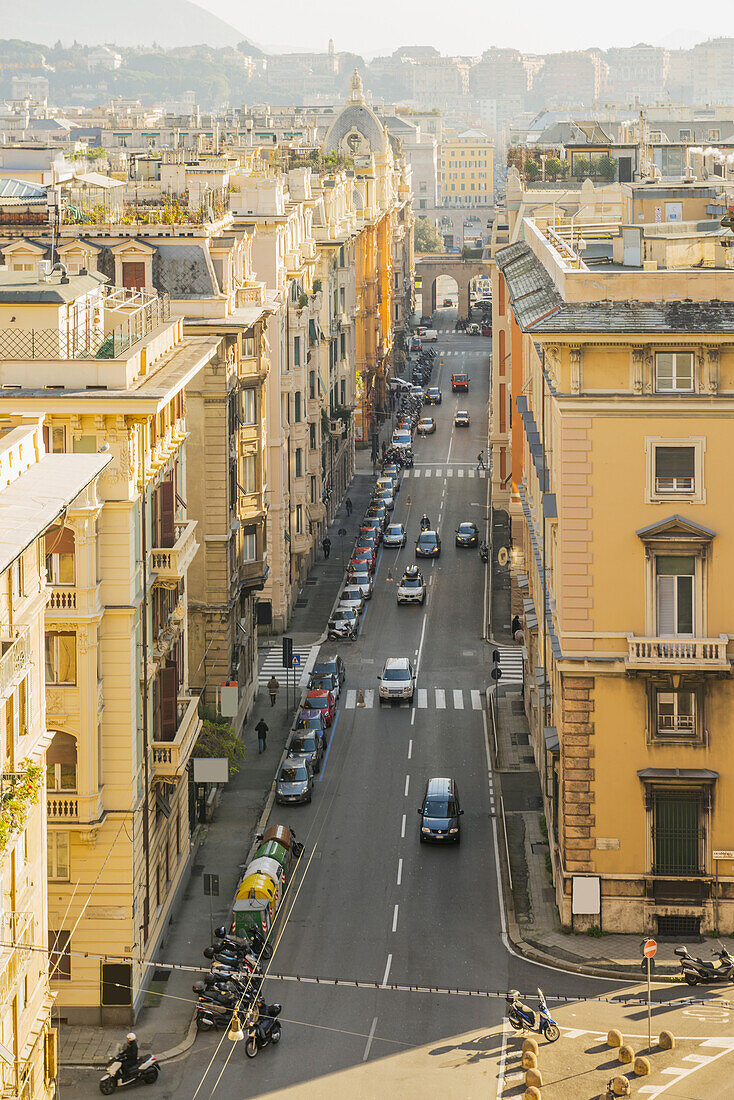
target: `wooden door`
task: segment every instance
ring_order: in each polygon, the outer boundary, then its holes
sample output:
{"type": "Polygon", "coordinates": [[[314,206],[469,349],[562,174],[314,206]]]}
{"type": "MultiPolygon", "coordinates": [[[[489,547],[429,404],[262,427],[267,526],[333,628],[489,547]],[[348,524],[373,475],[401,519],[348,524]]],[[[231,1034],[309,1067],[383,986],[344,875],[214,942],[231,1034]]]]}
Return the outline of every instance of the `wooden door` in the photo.
{"type": "Polygon", "coordinates": [[[141,261],[123,261],[122,266],[122,283],[123,287],[131,289],[144,289],[146,284],[145,281],[145,263],[141,261]]]}

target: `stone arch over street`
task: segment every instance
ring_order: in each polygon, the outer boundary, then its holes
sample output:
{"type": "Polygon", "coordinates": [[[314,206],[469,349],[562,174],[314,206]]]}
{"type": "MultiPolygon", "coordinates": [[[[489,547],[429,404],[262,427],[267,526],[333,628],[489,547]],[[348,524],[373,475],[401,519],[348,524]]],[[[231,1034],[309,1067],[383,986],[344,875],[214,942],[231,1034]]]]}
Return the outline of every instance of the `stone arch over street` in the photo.
{"type": "Polygon", "coordinates": [[[416,275],[422,279],[422,289],[423,313],[427,312],[427,306],[430,306],[430,313],[435,312],[437,306],[436,281],[441,275],[450,275],[455,281],[458,288],[458,317],[467,317],[469,312],[469,293],[472,280],[478,276],[489,274],[491,265],[489,260],[472,259],[468,260],[449,254],[433,254],[421,256],[416,259],[416,275]]]}

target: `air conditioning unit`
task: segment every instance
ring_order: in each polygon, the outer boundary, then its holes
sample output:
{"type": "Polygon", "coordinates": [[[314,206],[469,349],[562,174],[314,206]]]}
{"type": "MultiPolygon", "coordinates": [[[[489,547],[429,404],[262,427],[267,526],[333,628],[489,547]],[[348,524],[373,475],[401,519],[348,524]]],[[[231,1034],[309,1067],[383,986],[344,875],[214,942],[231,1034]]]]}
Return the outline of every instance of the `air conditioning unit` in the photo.
{"type": "Polygon", "coordinates": [[[39,277],[43,279],[48,277],[51,273],[52,269],[52,264],[50,260],[45,259],[40,261],[39,262],[39,277]]]}
{"type": "Polygon", "coordinates": [[[334,420],[330,420],[330,435],[341,435],[343,430],[342,421],[338,419],[334,420]]]}

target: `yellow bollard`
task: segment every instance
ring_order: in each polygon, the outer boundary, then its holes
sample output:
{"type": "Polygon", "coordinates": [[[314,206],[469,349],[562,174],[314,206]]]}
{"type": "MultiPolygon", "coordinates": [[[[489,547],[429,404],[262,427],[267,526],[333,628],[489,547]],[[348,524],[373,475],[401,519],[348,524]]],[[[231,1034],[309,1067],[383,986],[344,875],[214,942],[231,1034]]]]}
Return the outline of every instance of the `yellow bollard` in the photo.
{"type": "Polygon", "coordinates": [[[364,708],[366,704],[365,705],[364,693],[362,689],[360,689],[358,695],[357,703],[357,707],[364,708]]]}
{"type": "Polygon", "coordinates": [[[646,1057],[638,1056],[634,1062],[634,1071],[637,1076],[645,1076],[650,1074],[651,1070],[651,1066],[650,1062],[646,1057]]]}
{"type": "Polygon", "coordinates": [[[541,1093],[539,1089],[533,1086],[531,1086],[525,1090],[523,1096],[523,1100],[541,1100],[541,1093]]]}
{"type": "Polygon", "coordinates": [[[537,1054],[531,1051],[526,1051],[522,1053],[521,1065],[524,1070],[537,1069],[538,1059],[537,1054]]]}
{"type": "Polygon", "coordinates": [[[538,1044],[537,1040],[531,1037],[526,1037],[522,1043],[522,1053],[531,1052],[537,1055],[538,1053],[538,1044]]]}
{"type": "Polygon", "coordinates": [[[607,1045],[614,1048],[623,1046],[623,1037],[620,1031],[616,1029],[613,1029],[608,1032],[607,1039],[607,1045]]]}
{"type": "Polygon", "coordinates": [[[526,1086],[540,1089],[543,1083],[541,1071],[537,1069],[529,1069],[526,1071],[525,1080],[526,1086]]]}
{"type": "Polygon", "coordinates": [[[635,1053],[633,1049],[630,1045],[624,1044],[619,1048],[618,1057],[618,1062],[625,1064],[629,1064],[633,1062],[635,1057],[635,1053]]]}
{"type": "Polygon", "coordinates": [[[669,1031],[662,1031],[659,1036],[658,1044],[661,1050],[671,1050],[675,1048],[675,1036],[669,1031]]]}

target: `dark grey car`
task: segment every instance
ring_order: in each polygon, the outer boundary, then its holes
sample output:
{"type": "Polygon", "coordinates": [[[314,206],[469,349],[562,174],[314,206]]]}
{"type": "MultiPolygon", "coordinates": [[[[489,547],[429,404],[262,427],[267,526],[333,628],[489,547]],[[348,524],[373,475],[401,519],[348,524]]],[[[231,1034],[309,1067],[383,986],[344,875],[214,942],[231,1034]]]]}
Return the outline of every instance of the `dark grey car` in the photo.
{"type": "Polygon", "coordinates": [[[321,768],[326,746],[326,740],[322,731],[299,731],[293,735],[289,747],[286,763],[292,758],[302,760],[309,763],[314,774],[318,774],[321,768]]]}
{"type": "Polygon", "coordinates": [[[275,799],[278,804],[295,803],[310,803],[312,798],[313,784],[313,774],[309,765],[305,760],[297,759],[291,760],[287,759],[281,767],[277,778],[275,799]]]}

